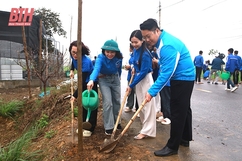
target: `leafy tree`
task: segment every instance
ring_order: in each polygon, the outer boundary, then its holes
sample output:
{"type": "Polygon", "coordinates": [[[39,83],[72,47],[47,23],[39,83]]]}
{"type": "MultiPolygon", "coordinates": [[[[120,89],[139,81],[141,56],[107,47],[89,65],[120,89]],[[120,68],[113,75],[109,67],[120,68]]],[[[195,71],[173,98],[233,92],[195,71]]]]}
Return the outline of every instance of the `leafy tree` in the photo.
{"type": "MultiPolygon", "coordinates": [[[[53,37],[54,34],[58,34],[60,36],[66,37],[67,32],[63,29],[62,24],[62,23],[59,17],[60,17],[59,13],[54,12],[49,9],[44,8],[40,8],[36,10],[34,14],[40,16],[42,19],[44,27],[45,27],[46,33],[49,37],[53,37]]],[[[48,40],[48,52],[53,52],[54,50],[53,45],[51,40],[48,40]]],[[[44,50],[46,48],[46,44],[43,38],[42,45],[44,50]]]]}
{"type": "Polygon", "coordinates": [[[218,53],[219,53],[218,50],[211,49],[211,51],[210,49],[208,55],[212,55],[210,56],[215,55],[218,53]]]}
{"type": "MultiPolygon", "coordinates": [[[[26,58],[26,62],[22,62],[20,59],[17,63],[25,69],[29,62],[30,66],[29,70],[27,67],[28,73],[30,73],[31,72],[38,77],[43,84],[44,91],[45,95],[46,93],[47,82],[49,78],[59,77],[59,76],[62,71],[63,65],[65,60],[63,60],[64,56],[65,55],[53,47],[53,43],[52,41],[53,39],[47,39],[47,41],[48,51],[44,50],[46,49],[46,37],[41,36],[39,39],[40,39],[40,46],[35,49],[28,49],[25,56],[26,58]],[[44,53],[42,52],[45,51],[44,53]]],[[[40,21],[40,33],[43,33],[41,24],[42,25],[43,25],[49,38],[53,37],[54,34],[58,34],[60,36],[66,37],[66,32],[62,27],[62,23],[60,19],[59,18],[59,14],[54,12],[49,9],[44,8],[40,8],[40,9],[35,10],[35,15],[40,17],[42,21],[40,21]]],[[[29,76],[30,74],[28,74],[28,78],[29,76]]],[[[38,34],[41,35],[43,34],[38,34]]]]}

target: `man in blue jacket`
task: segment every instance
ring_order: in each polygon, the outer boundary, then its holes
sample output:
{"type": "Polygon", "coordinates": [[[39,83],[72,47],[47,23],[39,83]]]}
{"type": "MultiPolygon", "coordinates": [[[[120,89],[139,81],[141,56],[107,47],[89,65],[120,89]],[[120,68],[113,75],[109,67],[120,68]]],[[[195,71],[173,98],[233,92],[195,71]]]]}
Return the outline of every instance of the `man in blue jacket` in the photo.
{"type": "MultiPolygon", "coordinates": [[[[222,65],[226,64],[225,63],[222,59],[223,59],[222,54],[219,53],[219,56],[215,57],[212,61],[212,62],[211,66],[212,64],[211,70],[209,76],[208,82],[206,83],[210,83],[212,75],[213,75],[214,72],[216,76],[215,79],[215,85],[218,85],[218,76],[219,78],[218,72],[222,70],[222,65]]],[[[212,83],[214,83],[213,81],[212,83]]]]}
{"type": "Polygon", "coordinates": [[[203,84],[201,81],[201,73],[203,68],[204,60],[202,55],[203,53],[204,52],[200,50],[199,52],[199,56],[198,54],[194,59],[194,63],[196,70],[196,80],[195,80],[197,84],[203,84]]]}
{"type": "Polygon", "coordinates": [[[231,77],[237,69],[238,71],[239,69],[239,64],[238,60],[233,54],[234,49],[233,48],[229,48],[231,49],[228,49],[228,54],[227,61],[225,66],[225,70],[230,72],[230,76],[227,81],[227,88],[224,90],[234,92],[236,90],[237,90],[238,87],[234,85],[234,84],[231,79],[231,77]],[[232,89],[230,89],[230,86],[232,86],[232,89]]]}
{"type": "Polygon", "coordinates": [[[157,24],[157,21],[153,19],[148,19],[141,24],[140,25],[140,30],[141,28],[143,38],[148,44],[157,48],[157,53],[159,56],[160,71],[157,79],[147,92],[145,97],[148,102],[159,93],[160,90],[170,81],[171,98],[170,102],[171,122],[170,137],[166,145],[163,149],[155,151],[154,154],[157,156],[167,156],[177,154],[178,152],[179,144],[189,148],[189,143],[192,139],[192,112],[190,106],[190,101],[193,89],[195,77],[195,70],[194,65],[188,50],[182,41],[163,30],[160,30],[157,24]]]}

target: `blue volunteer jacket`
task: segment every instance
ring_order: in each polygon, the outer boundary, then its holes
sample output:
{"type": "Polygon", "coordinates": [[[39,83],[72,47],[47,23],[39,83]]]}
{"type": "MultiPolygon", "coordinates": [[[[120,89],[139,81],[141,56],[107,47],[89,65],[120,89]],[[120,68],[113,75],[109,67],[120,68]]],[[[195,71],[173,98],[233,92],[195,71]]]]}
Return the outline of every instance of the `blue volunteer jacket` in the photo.
{"type": "Polygon", "coordinates": [[[198,67],[203,67],[204,60],[202,55],[198,55],[194,58],[194,62],[193,60],[195,66],[198,67]]]}
{"type": "Polygon", "coordinates": [[[163,87],[167,84],[169,80],[195,81],[195,68],[189,52],[184,43],[177,38],[163,30],[162,31],[162,32],[157,43],[156,42],[157,53],[159,53],[160,57],[159,61],[160,67],[160,72],[158,78],[148,91],[148,92],[151,96],[155,97],[163,87]]]}
{"type": "Polygon", "coordinates": [[[90,76],[90,80],[94,80],[98,78],[99,73],[102,74],[107,75],[114,74],[118,73],[120,77],[121,76],[122,66],[122,59],[115,57],[112,59],[108,59],[103,53],[99,54],[95,62],[94,70],[90,76]]]}
{"type": "MultiPolygon", "coordinates": [[[[134,55],[133,52],[130,54],[129,65],[134,65],[132,64],[133,62],[134,55]]],[[[129,82],[131,78],[131,74],[133,73],[131,73],[132,71],[131,67],[128,71],[127,81],[129,82]]]]}
{"type": "Polygon", "coordinates": [[[136,86],[149,72],[152,72],[152,59],[147,49],[145,50],[144,50],[141,61],[141,65],[139,65],[139,58],[142,51],[142,47],[141,47],[137,50],[135,49],[133,50],[134,56],[132,64],[133,64],[135,69],[135,73],[133,81],[129,86],[131,87],[129,88],[132,88],[136,86]]]}
{"type": "Polygon", "coordinates": [[[234,72],[235,70],[239,70],[239,64],[238,60],[234,55],[230,54],[229,54],[227,58],[227,61],[225,66],[225,70],[230,72],[234,72]]]}
{"type": "MultiPolygon", "coordinates": [[[[88,56],[84,55],[82,55],[82,73],[86,73],[87,74],[87,78],[86,78],[85,82],[88,82],[89,78],[90,75],[93,70],[93,65],[91,60],[88,56]]],[[[72,54],[71,56],[72,62],[71,66],[71,70],[72,70],[76,69],[76,71],[78,67],[77,64],[77,60],[72,57],[72,54]]]]}

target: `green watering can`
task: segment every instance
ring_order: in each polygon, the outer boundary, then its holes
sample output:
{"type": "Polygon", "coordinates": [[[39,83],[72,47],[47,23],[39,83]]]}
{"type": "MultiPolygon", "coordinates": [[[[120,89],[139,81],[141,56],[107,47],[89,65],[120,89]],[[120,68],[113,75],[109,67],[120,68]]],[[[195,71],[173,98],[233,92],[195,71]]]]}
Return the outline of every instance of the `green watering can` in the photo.
{"type": "Polygon", "coordinates": [[[82,106],[88,111],[86,119],[86,122],[83,123],[83,129],[87,130],[91,129],[92,126],[90,122],[88,122],[90,118],[91,112],[92,111],[96,109],[97,109],[99,102],[98,95],[96,91],[92,90],[88,91],[89,90],[85,90],[84,92],[83,90],[82,97],[82,106]]]}
{"type": "Polygon", "coordinates": [[[230,72],[226,71],[228,72],[222,72],[220,76],[222,80],[228,80],[228,79],[230,76],[230,72]]]}

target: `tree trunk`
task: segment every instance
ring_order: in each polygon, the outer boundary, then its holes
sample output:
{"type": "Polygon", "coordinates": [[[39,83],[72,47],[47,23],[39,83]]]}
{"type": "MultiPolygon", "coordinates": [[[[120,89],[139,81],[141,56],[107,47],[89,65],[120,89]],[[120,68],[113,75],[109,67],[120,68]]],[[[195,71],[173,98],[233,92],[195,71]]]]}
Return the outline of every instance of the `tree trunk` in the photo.
{"type": "Polygon", "coordinates": [[[32,97],[31,92],[31,85],[30,81],[31,83],[30,78],[30,71],[28,59],[28,55],[27,46],[26,40],[25,29],[23,25],[22,28],[22,33],[23,41],[24,49],[26,64],[28,76],[28,84],[29,94],[29,98],[31,98],[32,97]]]}

